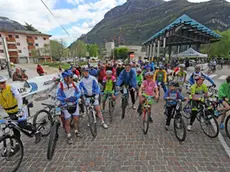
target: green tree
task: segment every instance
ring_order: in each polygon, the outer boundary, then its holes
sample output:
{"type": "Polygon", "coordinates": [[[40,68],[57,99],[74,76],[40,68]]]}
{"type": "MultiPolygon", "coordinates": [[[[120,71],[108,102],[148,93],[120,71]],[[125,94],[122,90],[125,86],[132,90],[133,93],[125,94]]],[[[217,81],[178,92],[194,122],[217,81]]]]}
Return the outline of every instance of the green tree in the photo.
{"type": "Polygon", "coordinates": [[[40,56],[40,51],[34,48],[31,50],[31,56],[33,60],[34,63],[37,63],[37,60],[34,59],[38,59],[40,56]]]}
{"type": "Polygon", "coordinates": [[[128,56],[128,52],[129,52],[128,48],[124,47],[120,47],[122,48],[115,48],[114,53],[115,58],[118,59],[126,59],[128,56]]]}
{"type": "Polygon", "coordinates": [[[53,59],[61,61],[60,60],[60,58],[65,56],[66,58],[65,49],[66,49],[64,41],[60,40],[62,41],[53,40],[50,40],[50,48],[51,54],[53,59]]]}
{"type": "Polygon", "coordinates": [[[27,29],[25,30],[32,31],[39,31],[37,29],[32,26],[32,24],[27,24],[29,23],[25,22],[25,26],[23,26],[27,29]]]}
{"type": "Polygon", "coordinates": [[[70,47],[70,52],[73,57],[82,57],[86,56],[87,48],[87,47],[84,41],[78,40],[77,41],[73,43],[70,47]]]}

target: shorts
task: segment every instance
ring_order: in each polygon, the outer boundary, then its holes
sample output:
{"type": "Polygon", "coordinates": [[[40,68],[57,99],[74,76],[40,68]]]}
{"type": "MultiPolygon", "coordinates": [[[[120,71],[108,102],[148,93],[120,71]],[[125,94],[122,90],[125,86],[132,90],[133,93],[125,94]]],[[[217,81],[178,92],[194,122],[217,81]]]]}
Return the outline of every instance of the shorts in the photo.
{"type": "Polygon", "coordinates": [[[79,107],[77,103],[76,108],[76,109],[74,113],[72,114],[70,114],[68,110],[64,109],[66,110],[62,110],[62,111],[64,115],[65,120],[67,120],[71,118],[71,116],[79,116],[79,107]]]}
{"type": "Polygon", "coordinates": [[[110,94],[114,94],[114,93],[113,89],[112,91],[105,91],[103,97],[103,101],[106,101],[109,95],[110,94]]]}
{"type": "MultiPolygon", "coordinates": [[[[99,99],[97,98],[95,98],[93,105],[95,106],[99,106],[99,99]]],[[[89,103],[89,100],[88,99],[90,98],[86,98],[86,105],[90,104],[89,103]]]]}

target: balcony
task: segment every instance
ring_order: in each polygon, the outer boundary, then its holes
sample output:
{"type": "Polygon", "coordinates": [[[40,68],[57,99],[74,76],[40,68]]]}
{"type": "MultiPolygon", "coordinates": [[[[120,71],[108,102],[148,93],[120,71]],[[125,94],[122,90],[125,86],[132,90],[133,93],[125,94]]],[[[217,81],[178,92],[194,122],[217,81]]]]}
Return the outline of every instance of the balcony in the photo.
{"type": "Polygon", "coordinates": [[[33,38],[27,38],[27,43],[31,43],[34,44],[34,42],[35,42],[33,38]]]}
{"type": "Polygon", "coordinates": [[[17,46],[14,44],[8,44],[7,46],[9,51],[17,51],[17,46]]]}
{"type": "Polygon", "coordinates": [[[29,45],[28,48],[30,50],[35,49],[35,46],[33,46],[29,45]]]}
{"type": "Polygon", "coordinates": [[[16,51],[10,51],[8,52],[10,57],[18,57],[18,52],[16,51]]]}
{"type": "Polygon", "coordinates": [[[11,38],[8,37],[6,38],[7,42],[15,42],[16,41],[15,38],[11,37],[11,38]]]}

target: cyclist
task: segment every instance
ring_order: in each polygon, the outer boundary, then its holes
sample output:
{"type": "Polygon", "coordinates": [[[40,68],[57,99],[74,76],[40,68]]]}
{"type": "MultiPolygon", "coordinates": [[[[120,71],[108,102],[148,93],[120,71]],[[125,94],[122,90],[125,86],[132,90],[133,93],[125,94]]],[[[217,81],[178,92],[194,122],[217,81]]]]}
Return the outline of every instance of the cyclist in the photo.
{"type": "Polygon", "coordinates": [[[204,97],[208,97],[208,87],[203,83],[205,79],[203,76],[196,76],[195,79],[196,83],[195,84],[191,86],[191,93],[190,97],[192,100],[191,102],[192,110],[190,122],[187,128],[189,132],[190,130],[191,132],[193,122],[195,121],[198,109],[199,102],[203,102],[204,101],[204,97]]]}
{"type": "MultiPolygon", "coordinates": [[[[12,120],[16,120],[18,121],[18,125],[19,127],[30,131],[34,133],[35,133],[35,143],[36,143],[40,142],[41,138],[41,133],[35,129],[33,128],[31,124],[27,123],[27,119],[28,115],[27,106],[24,106],[23,108],[23,102],[21,94],[19,93],[17,89],[10,85],[6,84],[7,78],[5,77],[1,77],[0,75],[0,104],[1,108],[5,110],[5,111],[10,118],[12,120]]],[[[16,130],[18,129],[13,129],[14,135],[20,139],[21,136],[20,131],[16,130]]]]}
{"type": "Polygon", "coordinates": [[[143,81],[143,78],[142,71],[139,67],[137,70],[137,74],[136,78],[138,87],[140,87],[143,81]]]}
{"type": "MultiPolygon", "coordinates": [[[[218,98],[224,107],[223,108],[219,108],[216,110],[221,111],[226,111],[230,110],[230,77],[229,75],[226,79],[226,81],[222,84],[220,86],[218,92],[218,98]]],[[[226,112],[224,113],[223,114],[221,118],[220,129],[224,129],[224,123],[223,125],[226,116],[226,112]]],[[[218,112],[214,114],[217,116],[217,117],[222,113],[218,112]]]]}
{"type": "Polygon", "coordinates": [[[215,88],[216,86],[216,85],[212,79],[208,76],[202,72],[201,71],[201,67],[197,65],[196,67],[195,65],[195,72],[191,74],[190,79],[189,77],[189,82],[191,85],[195,84],[195,77],[197,76],[201,76],[205,79],[209,81],[215,88]]]}
{"type": "Polygon", "coordinates": [[[186,83],[186,79],[187,73],[184,69],[185,69],[185,65],[183,64],[179,65],[180,68],[178,72],[175,73],[175,81],[179,83],[180,89],[181,92],[182,90],[182,86],[183,88],[184,83],[186,83]]]}
{"type": "Polygon", "coordinates": [[[97,77],[98,73],[98,71],[93,67],[95,66],[90,66],[89,73],[91,75],[95,77],[97,77]]]}
{"type": "MultiPolygon", "coordinates": [[[[158,89],[157,85],[153,79],[153,72],[147,72],[145,75],[146,80],[144,80],[139,90],[139,101],[140,103],[138,107],[138,110],[137,110],[140,115],[142,114],[142,105],[144,102],[146,98],[144,97],[150,96],[156,99],[157,100],[159,95],[158,93],[158,89]]],[[[150,122],[153,122],[152,117],[149,118],[150,122]]],[[[151,105],[153,102],[152,100],[151,105]]]]}
{"type": "Polygon", "coordinates": [[[159,81],[160,82],[163,89],[166,94],[166,90],[167,91],[165,84],[167,81],[167,73],[164,69],[164,67],[161,63],[161,65],[159,65],[159,69],[156,70],[154,74],[154,81],[156,81],[158,85],[159,81]]]}
{"type": "Polygon", "coordinates": [[[109,70],[107,71],[106,72],[106,77],[104,77],[103,82],[103,91],[104,95],[102,103],[103,107],[103,112],[105,108],[105,104],[109,94],[111,94],[114,101],[116,100],[115,91],[116,79],[113,75],[112,77],[112,72],[113,71],[109,70]]]}
{"type": "Polygon", "coordinates": [[[131,68],[130,62],[129,64],[128,62],[125,66],[125,68],[120,74],[117,81],[116,85],[121,87],[122,86],[124,85],[129,87],[132,103],[132,105],[133,109],[136,109],[135,104],[135,89],[137,85],[136,74],[134,70],[132,69],[131,68]]]}
{"type": "Polygon", "coordinates": [[[87,68],[83,68],[83,78],[80,80],[79,85],[80,89],[82,90],[85,97],[90,97],[94,96],[95,98],[94,104],[95,110],[96,111],[98,116],[101,120],[102,121],[102,125],[106,130],[108,127],[108,126],[104,121],[104,119],[101,110],[100,106],[99,101],[100,88],[98,82],[96,78],[90,75],[89,74],[89,69],[87,68]]]}
{"type": "Polygon", "coordinates": [[[166,122],[165,128],[167,132],[169,130],[170,122],[172,117],[173,109],[175,109],[177,102],[174,100],[179,99],[183,100],[186,99],[186,100],[188,99],[184,97],[181,93],[177,88],[179,87],[179,83],[177,82],[171,81],[169,84],[169,88],[165,94],[164,95],[164,100],[166,101],[165,108],[165,113],[167,117],[166,122]]]}
{"type": "Polygon", "coordinates": [[[58,87],[57,90],[57,98],[61,103],[62,106],[66,106],[67,108],[62,111],[64,115],[65,123],[65,129],[67,136],[67,140],[68,144],[72,144],[73,142],[73,140],[71,134],[71,127],[70,129],[71,118],[73,118],[74,124],[74,132],[77,137],[82,137],[82,133],[80,133],[78,125],[79,118],[79,114],[78,99],[80,98],[81,94],[79,87],[77,86],[75,82],[73,82],[73,74],[70,70],[66,70],[62,73],[63,81],[64,82],[60,82],[58,87]],[[70,107],[72,108],[68,108],[68,106],[70,107]]]}

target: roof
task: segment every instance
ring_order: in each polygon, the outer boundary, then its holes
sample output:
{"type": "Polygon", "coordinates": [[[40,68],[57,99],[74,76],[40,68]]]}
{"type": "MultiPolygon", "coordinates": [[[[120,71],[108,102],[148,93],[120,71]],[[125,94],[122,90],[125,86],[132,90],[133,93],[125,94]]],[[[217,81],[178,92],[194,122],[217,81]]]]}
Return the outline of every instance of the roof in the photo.
{"type": "Polygon", "coordinates": [[[198,28],[196,29],[207,34],[211,36],[215,39],[217,39],[221,38],[221,36],[205,26],[195,20],[191,18],[185,14],[184,14],[166,27],[161,30],[155,34],[142,44],[145,44],[163,34],[168,30],[169,30],[178,25],[183,24],[188,24],[194,28],[198,28]]]}
{"type": "Polygon", "coordinates": [[[18,33],[28,34],[35,35],[40,35],[47,36],[51,37],[52,35],[47,34],[40,32],[34,31],[20,30],[16,30],[13,32],[18,33]]]}

